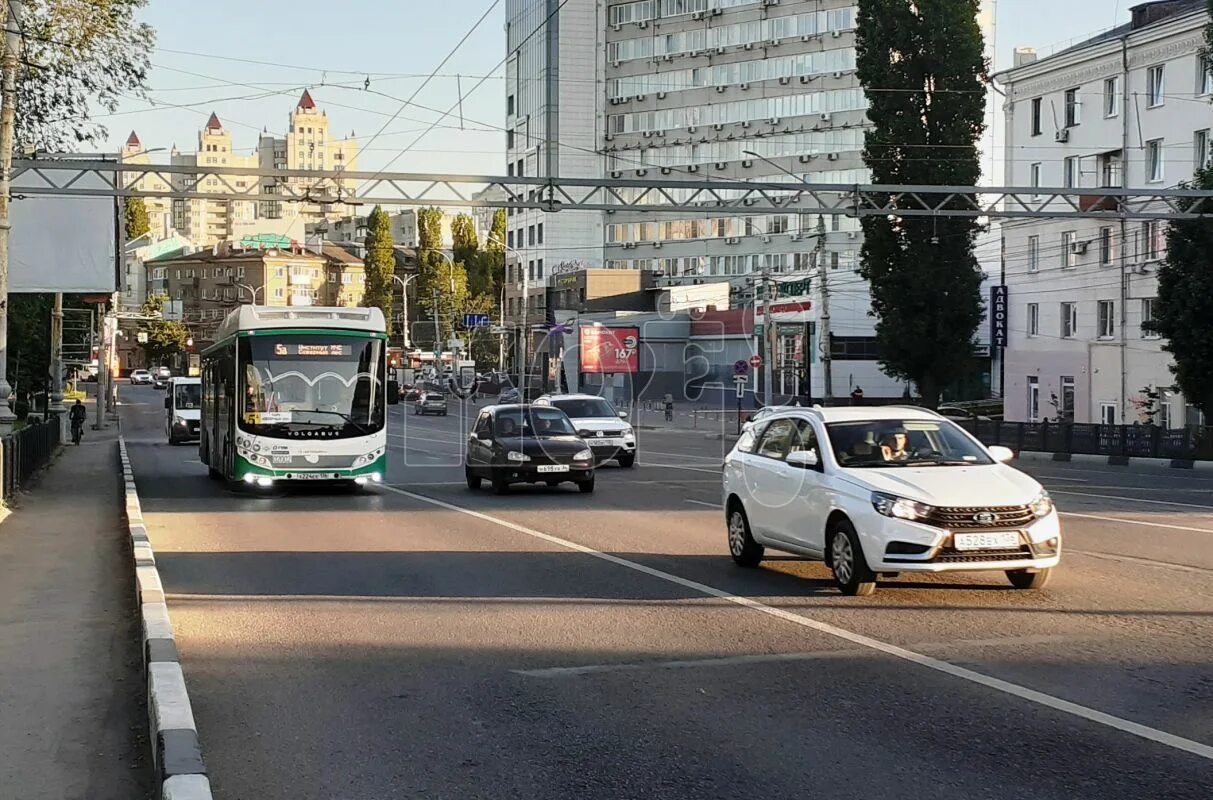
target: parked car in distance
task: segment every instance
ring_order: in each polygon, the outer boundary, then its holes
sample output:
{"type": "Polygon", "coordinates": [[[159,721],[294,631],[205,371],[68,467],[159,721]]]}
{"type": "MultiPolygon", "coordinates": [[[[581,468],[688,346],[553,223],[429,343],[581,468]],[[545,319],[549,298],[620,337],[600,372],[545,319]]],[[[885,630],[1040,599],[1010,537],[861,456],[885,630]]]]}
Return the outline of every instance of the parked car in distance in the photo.
{"type": "Polygon", "coordinates": [[[840,589],[847,595],[872,594],[879,577],[908,572],[1003,571],[1015,589],[1041,589],[1060,560],[1062,535],[1058,514],[1048,493],[1035,479],[1007,465],[1015,455],[1005,447],[987,447],[950,420],[926,409],[893,406],[858,408],[796,408],[774,413],[745,431],[724,461],[723,492],[730,555],[741,566],[756,566],[769,548],[827,562],[840,589]]]}
{"type": "Polygon", "coordinates": [[[447,415],[447,396],[443,392],[428,388],[420,393],[414,403],[414,415],[432,414],[447,415]]]}
{"type": "Polygon", "coordinates": [[[149,385],[153,383],[153,378],[150,372],[145,369],[136,369],[130,373],[129,378],[130,385],[149,385]]]}
{"type": "Polygon", "coordinates": [[[162,390],[167,389],[171,382],[171,378],[158,373],[154,375],[152,383],[154,389],[162,390]]]}
{"type": "Polygon", "coordinates": [[[987,416],[977,414],[970,410],[954,406],[943,405],[938,408],[939,414],[953,421],[968,421],[972,420],[989,421],[991,418],[987,416]]]}
{"type": "Polygon", "coordinates": [[[166,380],[172,378],[172,371],[170,367],[166,366],[159,366],[153,370],[153,375],[156,377],[160,377],[166,379],[166,380]]]}
{"type": "Polygon", "coordinates": [[[465,475],[469,489],[478,489],[483,480],[488,480],[496,493],[503,494],[515,483],[544,483],[553,487],[562,482],[574,482],[582,493],[593,492],[595,484],[594,455],[577,433],[565,413],[550,406],[511,404],[489,406],[481,411],[468,438],[465,459],[465,475]]]}
{"type": "Polygon", "coordinates": [[[517,388],[510,386],[502,389],[497,399],[497,404],[516,404],[521,402],[521,394],[517,388]]]}
{"type": "Polygon", "coordinates": [[[630,468],[634,466],[637,455],[637,442],[633,428],[627,421],[627,411],[617,411],[605,398],[588,394],[547,394],[536,399],[533,404],[552,406],[564,412],[571,420],[579,435],[591,449],[598,464],[615,459],[621,467],[630,468]]]}

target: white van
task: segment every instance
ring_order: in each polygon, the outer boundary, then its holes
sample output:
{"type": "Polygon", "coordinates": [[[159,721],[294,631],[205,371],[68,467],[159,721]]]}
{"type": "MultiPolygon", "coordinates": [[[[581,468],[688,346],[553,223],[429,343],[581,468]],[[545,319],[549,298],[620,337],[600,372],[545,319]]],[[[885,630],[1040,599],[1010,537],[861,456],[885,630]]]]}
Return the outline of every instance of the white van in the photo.
{"type": "Polygon", "coordinates": [[[169,444],[199,439],[200,412],[201,408],[201,377],[176,377],[170,381],[164,402],[165,410],[165,427],[169,444]]]}

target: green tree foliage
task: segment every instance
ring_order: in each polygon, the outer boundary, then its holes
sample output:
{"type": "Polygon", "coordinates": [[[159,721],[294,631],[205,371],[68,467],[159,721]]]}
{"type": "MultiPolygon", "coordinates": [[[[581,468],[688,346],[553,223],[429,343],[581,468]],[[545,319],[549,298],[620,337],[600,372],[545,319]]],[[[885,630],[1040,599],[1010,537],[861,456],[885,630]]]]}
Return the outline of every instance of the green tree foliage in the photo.
{"type": "MultiPolygon", "coordinates": [[[[866,134],[864,157],[875,184],[976,185],[980,172],[976,143],[984,128],[986,65],[983,56],[983,39],[977,22],[978,0],[935,0],[927,4],[910,0],[859,0],[856,68],[870,103],[868,115],[873,126],[866,134]]],[[[973,251],[977,222],[961,218],[902,218],[864,217],[861,273],[869,281],[883,368],[890,375],[915,382],[925,406],[936,407],[944,388],[972,369],[974,335],[982,318],[981,276],[973,251]]]]}
{"type": "MultiPolygon", "coordinates": [[[[186,325],[181,321],[158,320],[141,322],[139,328],[140,333],[146,334],[147,341],[140,344],[150,365],[162,365],[170,363],[178,354],[185,351],[190,334],[186,325]]],[[[166,298],[161,295],[149,297],[142,306],[142,314],[149,315],[162,312],[166,298]]]]}
{"type": "Polygon", "coordinates": [[[395,265],[394,246],[389,215],[380,207],[376,206],[369,215],[367,221],[367,235],[365,239],[365,289],[362,302],[363,307],[377,307],[382,310],[387,324],[387,334],[391,337],[393,324],[392,316],[393,290],[395,265]]]}
{"type": "MultiPolygon", "coordinates": [[[[50,294],[10,294],[8,322],[8,378],[14,389],[15,397],[14,405],[21,417],[30,404],[29,395],[44,391],[51,378],[50,357],[50,324],[54,296],[50,294]]],[[[86,349],[90,333],[81,324],[68,324],[63,331],[65,353],[78,353],[86,349]]],[[[88,309],[78,295],[64,295],[64,307],[70,320],[88,319],[87,315],[71,314],[72,310],[88,309]]]]}
{"type": "Polygon", "coordinates": [[[452,223],[453,257],[456,262],[467,263],[479,251],[479,244],[474,221],[470,215],[461,214],[456,216],[452,223]]]}
{"type": "MultiPolygon", "coordinates": [[[[1213,263],[1208,256],[1213,250],[1213,221],[1201,219],[1172,223],[1167,235],[1167,257],[1158,270],[1158,296],[1155,304],[1153,330],[1166,339],[1163,347],[1173,358],[1172,370],[1178,387],[1188,401],[1208,415],[1213,415],[1213,263]]],[[[1198,173],[1191,189],[1213,190],[1213,170],[1205,169],[1198,173]]]]}
{"type": "Polygon", "coordinates": [[[150,221],[144,198],[134,197],[136,198],[126,198],[124,202],[124,224],[128,241],[135,239],[146,234],[150,231],[150,221]]]}
{"type": "Polygon", "coordinates": [[[156,36],[150,26],[135,21],[135,13],[146,5],[147,0],[26,0],[22,28],[24,35],[22,66],[18,81],[16,140],[20,145],[53,152],[74,149],[81,143],[94,144],[104,139],[108,130],[91,116],[115,112],[123,96],[143,96],[149,67],[149,55],[156,36]]]}

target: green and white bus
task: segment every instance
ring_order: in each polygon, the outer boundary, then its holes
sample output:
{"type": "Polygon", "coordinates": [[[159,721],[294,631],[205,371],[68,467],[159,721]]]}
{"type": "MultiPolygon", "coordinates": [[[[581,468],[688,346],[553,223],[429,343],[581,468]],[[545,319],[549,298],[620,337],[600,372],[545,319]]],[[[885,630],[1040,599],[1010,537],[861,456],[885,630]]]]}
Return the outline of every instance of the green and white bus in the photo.
{"type": "Polygon", "coordinates": [[[386,471],[386,337],[384,317],[378,308],[243,306],[233,310],[217,329],[215,343],[202,353],[202,404],[200,426],[200,457],[213,477],[267,488],[280,481],[338,481],[362,484],[382,482],[386,471]]]}

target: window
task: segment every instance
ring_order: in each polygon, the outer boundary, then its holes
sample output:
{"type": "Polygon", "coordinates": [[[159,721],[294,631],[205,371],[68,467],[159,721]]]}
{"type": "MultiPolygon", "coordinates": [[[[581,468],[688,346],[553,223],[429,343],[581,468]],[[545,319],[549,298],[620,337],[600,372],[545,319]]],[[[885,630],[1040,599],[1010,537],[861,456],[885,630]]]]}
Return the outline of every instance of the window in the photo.
{"type": "Polygon", "coordinates": [[[1213,93],[1213,62],[1208,57],[1198,54],[1197,59],[1198,71],[1197,90],[1198,94],[1209,94],[1213,93]]]}
{"type": "Polygon", "coordinates": [[[1039,305],[1036,303],[1029,303],[1027,306],[1027,325],[1026,332],[1029,337],[1034,337],[1038,335],[1039,331],[1039,305]]]}
{"type": "Polygon", "coordinates": [[[1155,306],[1156,298],[1143,298],[1141,301],[1141,334],[1143,339],[1156,339],[1161,338],[1159,334],[1152,329],[1155,319],[1155,306]]]}
{"type": "Polygon", "coordinates": [[[512,248],[515,246],[514,241],[514,231],[510,229],[507,233],[507,245],[512,248]]]}
{"type": "Polygon", "coordinates": [[[1100,407],[1100,422],[1104,425],[1116,425],[1117,405],[1113,402],[1101,402],[1100,407]]]}
{"type": "Polygon", "coordinates": [[[1163,140],[1159,139],[1146,141],[1146,176],[1147,182],[1162,182],[1164,178],[1163,145],[1163,140]]]}
{"type": "Polygon", "coordinates": [[[1147,74],[1147,107],[1152,108],[1160,106],[1164,104],[1164,65],[1156,65],[1148,69],[1147,74]]]}
{"type": "Polygon", "coordinates": [[[527,280],[532,282],[535,278],[535,261],[533,260],[528,261],[527,280]]]}
{"type": "Polygon", "coordinates": [[[1112,339],[1115,335],[1115,305],[1114,301],[1108,300],[1102,300],[1097,302],[1098,318],[1098,327],[1097,336],[1101,339],[1112,339]]]}
{"type": "Polygon", "coordinates": [[[1105,118],[1118,117],[1120,104],[1120,79],[1117,75],[1105,80],[1103,86],[1103,109],[1105,118]]]}
{"type": "Polygon", "coordinates": [[[1073,88],[1065,91],[1064,98],[1065,127],[1069,128],[1079,125],[1081,120],[1081,104],[1079,98],[1079,88],[1073,88]]]}
{"type": "MultiPolygon", "coordinates": [[[[1041,187],[1042,163],[1033,163],[1030,167],[1030,186],[1033,188],[1037,188],[1041,187]]],[[[1039,195],[1034,195],[1034,197],[1039,197],[1039,195]]]]}
{"type": "Polygon", "coordinates": [[[1067,422],[1073,422],[1075,410],[1075,379],[1071,376],[1062,376],[1060,379],[1060,397],[1058,405],[1058,410],[1060,421],[1067,422]]]}
{"type": "Polygon", "coordinates": [[[511,149],[515,147],[515,134],[513,129],[508,129],[506,132],[506,148],[511,149]]]}
{"type": "Polygon", "coordinates": [[[1042,98],[1037,97],[1031,101],[1031,135],[1036,136],[1040,135],[1042,131],[1042,98]]]}
{"type": "Polygon", "coordinates": [[[1061,338],[1072,338],[1075,336],[1077,327],[1077,304],[1073,302],[1062,302],[1060,305],[1060,320],[1061,338]]]}
{"type": "Polygon", "coordinates": [[[1039,269],[1039,235],[1033,235],[1028,237],[1027,253],[1028,261],[1028,272],[1037,272],[1039,269]]]}
{"type": "Polygon", "coordinates": [[[544,225],[542,222],[537,224],[537,244],[544,244],[544,225]]]}
{"type": "Polygon", "coordinates": [[[1193,137],[1194,147],[1194,171],[1199,171],[1208,168],[1210,164],[1210,129],[1204,129],[1195,132],[1193,137]]]}
{"type": "Polygon", "coordinates": [[[1099,159],[1100,186],[1106,188],[1122,186],[1122,154],[1119,150],[1100,154],[1099,159]]]}
{"type": "Polygon", "coordinates": [[[1028,422],[1034,422],[1039,421],[1039,379],[1035,376],[1027,376],[1027,404],[1028,422]]]}
{"type": "Polygon", "coordinates": [[[536,243],[536,230],[534,225],[528,226],[527,240],[528,246],[534,246],[536,243]]]}
{"type": "Polygon", "coordinates": [[[544,259],[538,259],[536,263],[537,274],[536,277],[541,280],[544,278],[544,259]]]}
{"type": "Polygon", "coordinates": [[[1101,265],[1111,265],[1115,256],[1115,248],[1113,234],[1113,228],[1109,227],[1101,227],[1099,231],[1099,253],[1101,265]]]}
{"type": "Polygon", "coordinates": [[[1076,267],[1077,263],[1076,232],[1072,231],[1062,232],[1061,247],[1061,264],[1063,269],[1076,267]]]}
{"type": "Polygon", "coordinates": [[[1081,180],[1080,161],[1080,157],[1076,156],[1064,158],[1064,186],[1067,188],[1074,188],[1080,186],[1081,180]]]}
{"type": "Polygon", "coordinates": [[[796,420],[791,418],[781,418],[773,421],[767,427],[758,443],[756,450],[757,455],[775,459],[780,461],[784,460],[792,449],[794,444],[799,444],[799,438],[796,420]]]}
{"type": "Polygon", "coordinates": [[[507,96],[507,116],[513,116],[515,112],[515,96],[511,94],[507,96]]]}
{"type": "Polygon", "coordinates": [[[1162,259],[1165,248],[1165,236],[1161,221],[1157,220],[1147,220],[1142,223],[1141,233],[1142,245],[1142,260],[1151,261],[1162,259]]]}

